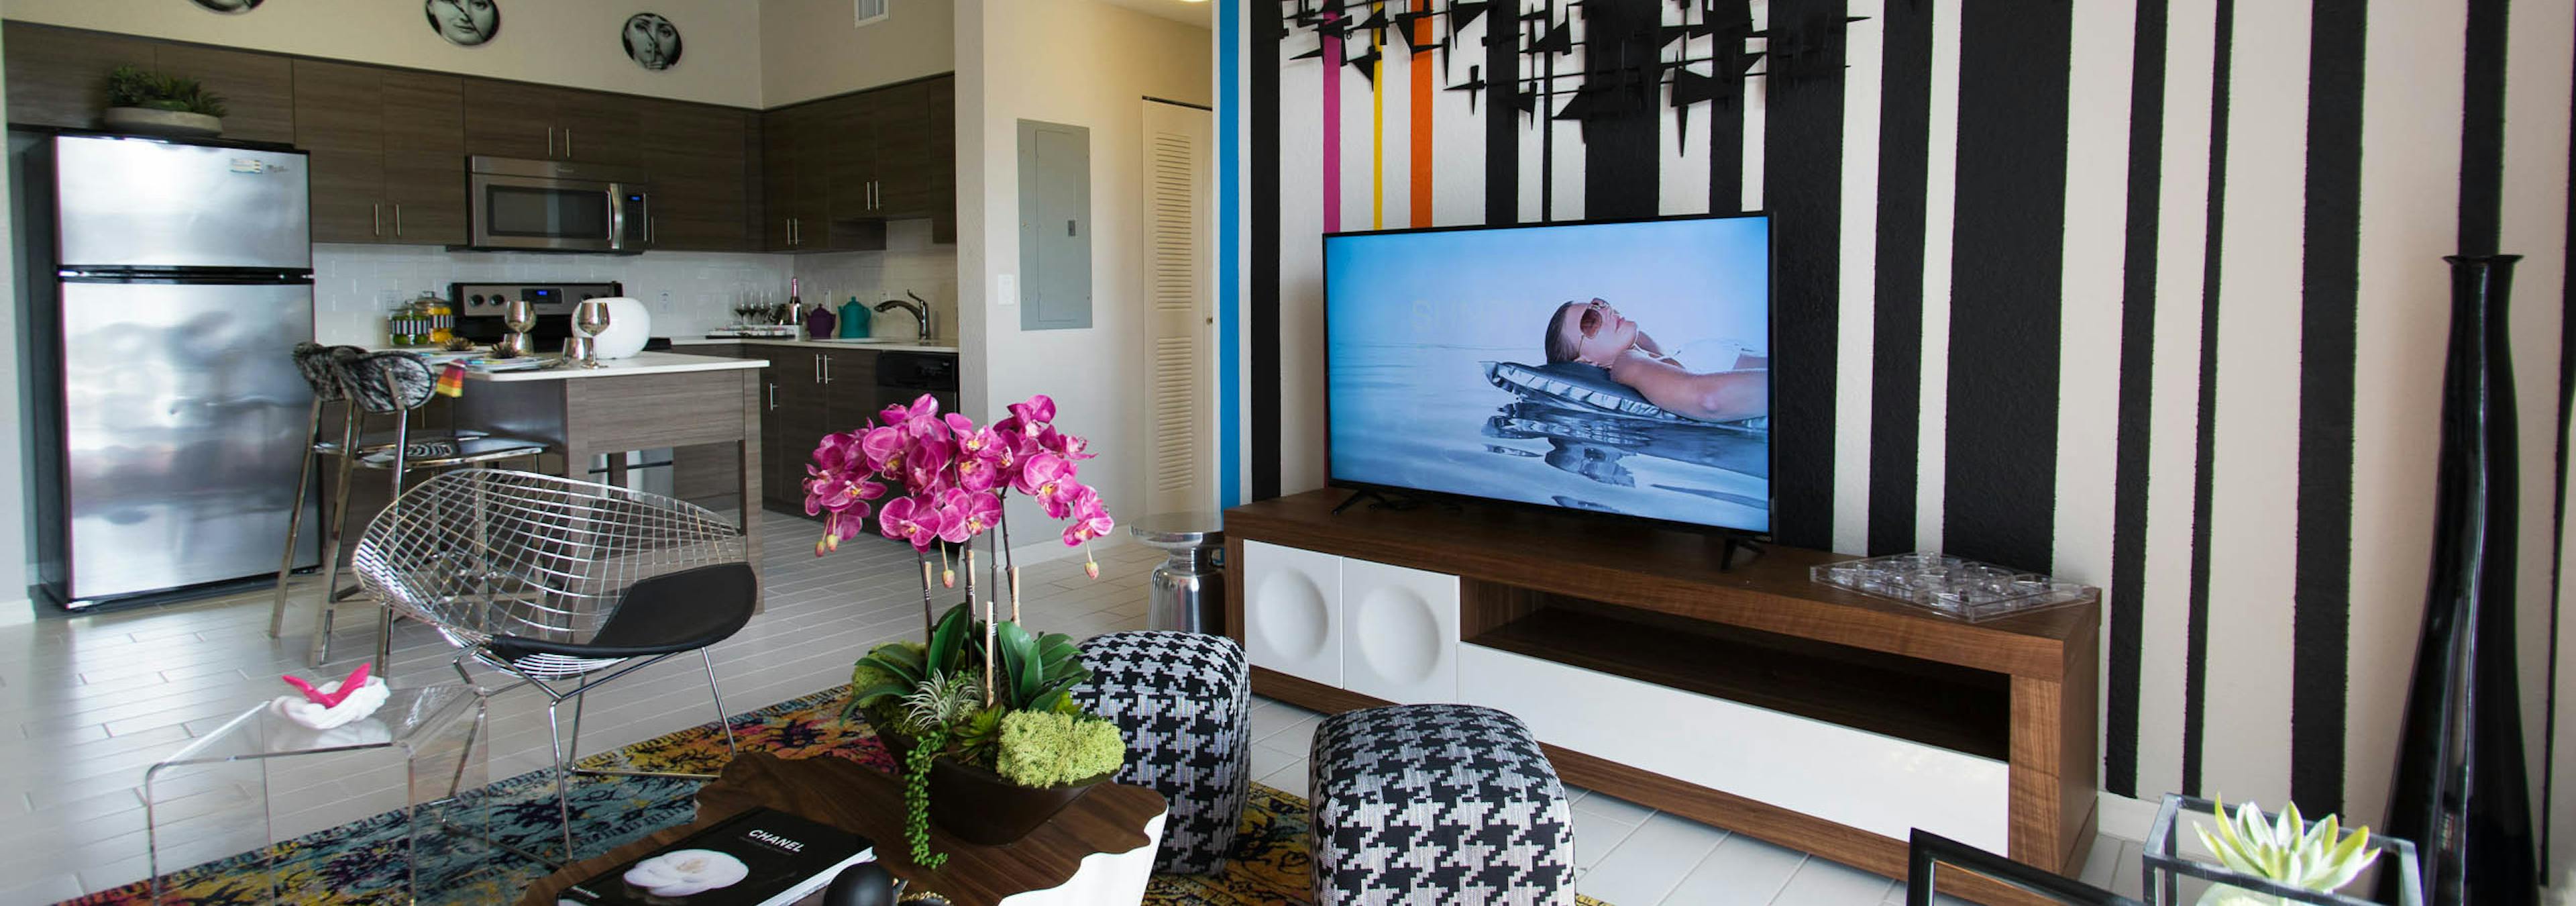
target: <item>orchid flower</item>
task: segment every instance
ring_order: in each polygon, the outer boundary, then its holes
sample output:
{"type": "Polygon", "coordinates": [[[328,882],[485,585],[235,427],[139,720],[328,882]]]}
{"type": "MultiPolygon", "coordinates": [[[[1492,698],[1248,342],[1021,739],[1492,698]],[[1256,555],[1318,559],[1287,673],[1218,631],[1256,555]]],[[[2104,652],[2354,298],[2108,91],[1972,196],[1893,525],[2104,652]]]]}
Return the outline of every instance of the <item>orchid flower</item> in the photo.
{"type": "Polygon", "coordinates": [[[971,492],[989,492],[1001,483],[1001,476],[997,467],[990,458],[978,455],[959,455],[955,461],[956,487],[971,492]]]}
{"type": "Polygon", "coordinates": [[[1013,483],[1013,488],[1023,493],[1044,498],[1054,496],[1056,484],[1073,480],[1076,470],[1070,463],[1053,453],[1040,450],[1027,456],[1013,483]]]}
{"type": "Polygon", "coordinates": [[[968,531],[967,505],[966,498],[980,495],[954,487],[943,490],[937,510],[936,535],[942,540],[952,544],[963,544],[971,540],[975,533],[968,531]]]}
{"type": "Polygon", "coordinates": [[[1002,505],[999,497],[992,493],[967,490],[962,488],[952,492],[951,501],[963,520],[963,531],[968,538],[988,532],[1000,524],[1002,516],[1002,505]]]}
{"type": "Polygon", "coordinates": [[[1033,435],[1050,425],[1056,414],[1055,403],[1048,395],[1034,395],[1024,402],[1007,406],[1008,410],[1022,432],[1033,435]]]}
{"type": "Polygon", "coordinates": [[[1114,527],[1114,521],[1107,512],[1096,491],[1088,487],[1080,487],[1067,503],[1074,522],[1064,530],[1064,537],[1069,547],[1091,539],[1106,536],[1114,527]]]}
{"type": "Polygon", "coordinates": [[[866,462],[874,471],[892,477],[903,475],[908,439],[899,428],[888,426],[870,427],[859,434],[859,447],[866,462]]]}
{"type": "Polygon", "coordinates": [[[879,512],[880,531],[886,538],[907,540],[919,551],[927,551],[938,537],[936,508],[926,504],[916,497],[898,497],[887,502],[879,512]]]}
{"type": "Polygon", "coordinates": [[[949,482],[948,472],[954,448],[944,439],[936,437],[920,437],[914,441],[908,453],[905,481],[908,490],[915,494],[926,495],[945,488],[949,482]]]}

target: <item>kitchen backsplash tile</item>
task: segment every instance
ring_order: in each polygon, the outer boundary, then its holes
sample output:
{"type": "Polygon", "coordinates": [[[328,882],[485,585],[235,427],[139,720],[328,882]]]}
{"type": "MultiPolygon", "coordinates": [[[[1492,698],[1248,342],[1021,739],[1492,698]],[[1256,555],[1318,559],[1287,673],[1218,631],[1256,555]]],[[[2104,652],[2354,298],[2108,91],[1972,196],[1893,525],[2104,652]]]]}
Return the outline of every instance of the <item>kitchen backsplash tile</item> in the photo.
{"type": "MultiPolygon", "coordinates": [[[[955,245],[930,245],[928,220],[891,222],[888,251],[801,255],[793,257],[795,275],[801,279],[804,298],[809,301],[829,300],[836,311],[853,296],[871,308],[882,301],[906,298],[907,291],[930,301],[937,338],[953,341],[956,337],[957,262],[955,245]]],[[[871,334],[908,336],[916,327],[913,316],[899,310],[873,314],[871,334]]]]}
{"type": "MultiPolygon", "coordinates": [[[[692,252],[654,252],[633,256],[452,251],[437,247],[315,244],[315,339],[327,343],[374,344],[384,342],[383,315],[426,290],[443,293],[450,282],[619,282],[652,311],[655,335],[690,338],[732,321],[731,308],[741,300],[784,301],[790,276],[802,276],[806,299],[818,302],[828,290],[835,307],[853,295],[870,304],[911,291],[934,302],[941,337],[955,338],[956,247],[928,244],[928,222],[895,223],[889,251],[804,255],[692,252]]],[[[881,333],[912,330],[911,317],[899,311],[877,315],[871,329],[881,333]]]]}

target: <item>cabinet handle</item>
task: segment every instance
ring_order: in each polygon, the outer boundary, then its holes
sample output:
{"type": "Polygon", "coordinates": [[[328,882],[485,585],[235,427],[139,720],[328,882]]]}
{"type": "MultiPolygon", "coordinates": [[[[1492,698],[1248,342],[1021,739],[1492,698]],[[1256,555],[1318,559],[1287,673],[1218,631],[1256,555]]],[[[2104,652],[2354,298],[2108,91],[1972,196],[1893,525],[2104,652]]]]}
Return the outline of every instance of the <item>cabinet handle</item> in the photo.
{"type": "Polygon", "coordinates": [[[573,140],[573,130],[569,127],[565,127],[563,131],[564,133],[564,148],[563,155],[566,159],[570,159],[575,156],[573,140]]]}
{"type": "Polygon", "coordinates": [[[776,395],[777,385],[773,382],[767,384],[767,409],[773,411],[777,409],[776,395]]]}
{"type": "Polygon", "coordinates": [[[827,354],[819,357],[821,369],[821,382],[826,385],[832,384],[831,370],[832,358],[827,354]]]}
{"type": "Polygon", "coordinates": [[[882,210],[882,200],[881,181],[871,180],[870,185],[870,209],[875,210],[882,210]]]}
{"type": "Polygon", "coordinates": [[[658,222],[658,215],[647,217],[646,230],[646,243],[653,244],[656,240],[658,222]]]}
{"type": "Polygon", "coordinates": [[[548,151],[547,156],[552,157],[556,155],[556,129],[550,125],[547,129],[548,151]]]}
{"type": "Polygon", "coordinates": [[[371,204],[371,235],[380,237],[382,233],[382,203],[371,204]]]}
{"type": "Polygon", "coordinates": [[[395,203],[393,207],[395,235],[399,237],[404,235],[402,223],[402,209],[400,203],[395,203]]]}

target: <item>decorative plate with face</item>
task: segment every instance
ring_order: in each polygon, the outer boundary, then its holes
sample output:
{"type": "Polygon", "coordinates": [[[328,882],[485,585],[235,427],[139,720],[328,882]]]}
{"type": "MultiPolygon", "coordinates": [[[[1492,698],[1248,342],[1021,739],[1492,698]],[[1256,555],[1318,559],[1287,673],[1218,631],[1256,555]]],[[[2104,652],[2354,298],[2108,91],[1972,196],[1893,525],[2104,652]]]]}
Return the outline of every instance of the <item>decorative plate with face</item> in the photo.
{"type": "Polygon", "coordinates": [[[664,16],[652,13],[638,13],[627,19],[621,30],[621,38],[627,55],[643,68],[655,71],[666,70],[679,62],[682,54],[682,39],[674,24],[664,16]]]}
{"type": "Polygon", "coordinates": [[[453,44],[469,47],[482,45],[496,37],[501,22],[496,0],[425,0],[424,7],[430,27],[443,38],[453,44]]]}
{"type": "Polygon", "coordinates": [[[208,10],[226,13],[237,13],[249,11],[259,6],[265,0],[193,0],[197,5],[208,10]]]}

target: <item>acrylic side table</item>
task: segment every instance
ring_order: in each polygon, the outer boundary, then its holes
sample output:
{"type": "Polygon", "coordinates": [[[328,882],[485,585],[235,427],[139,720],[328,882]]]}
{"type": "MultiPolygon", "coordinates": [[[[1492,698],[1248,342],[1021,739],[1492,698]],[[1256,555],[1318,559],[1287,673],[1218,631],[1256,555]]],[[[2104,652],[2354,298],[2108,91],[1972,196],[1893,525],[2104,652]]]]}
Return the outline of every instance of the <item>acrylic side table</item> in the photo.
{"type": "Polygon", "coordinates": [[[302,888],[345,889],[352,886],[397,891],[408,901],[416,891],[441,889],[449,879],[424,878],[417,854],[436,835],[483,836],[489,831],[488,808],[476,792],[488,783],[488,693],[476,687],[451,683],[393,689],[387,703],[369,717],[325,732],[305,728],[279,715],[265,702],[200,735],[195,742],[146,769],[144,787],[153,902],[175,895],[166,873],[236,856],[243,862],[220,871],[224,879],[265,889],[264,901],[285,901],[302,888]],[[336,840],[288,848],[277,844],[366,819],[336,840]]]}

